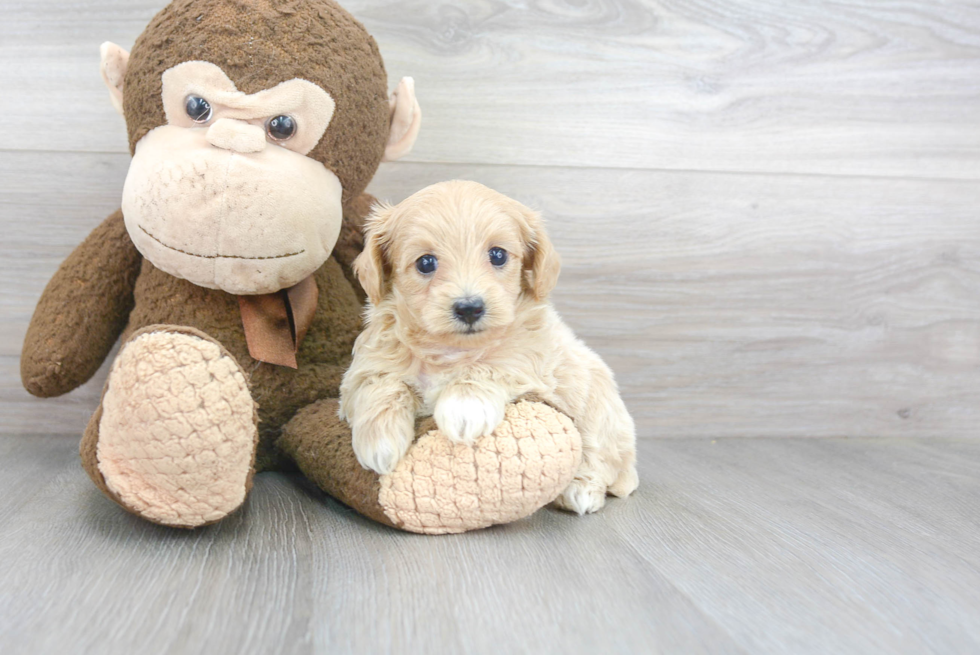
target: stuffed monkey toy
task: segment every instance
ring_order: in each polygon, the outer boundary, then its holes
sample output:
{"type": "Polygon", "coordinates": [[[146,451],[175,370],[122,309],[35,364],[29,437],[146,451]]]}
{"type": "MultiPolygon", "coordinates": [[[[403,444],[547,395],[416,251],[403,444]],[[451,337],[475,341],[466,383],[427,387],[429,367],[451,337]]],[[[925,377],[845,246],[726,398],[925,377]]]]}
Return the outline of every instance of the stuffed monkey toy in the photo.
{"type": "Polygon", "coordinates": [[[21,362],[23,386],[37,397],[61,396],[94,375],[119,338],[122,344],[80,447],[83,466],[99,489],[126,510],[162,525],[191,528],[219,521],[245,503],[256,471],[297,468],[327,493],[374,520],[406,530],[427,533],[459,532],[523,518],[554,499],[572,479],[581,457],[580,438],[569,418],[548,406],[525,398],[509,406],[504,424],[472,447],[450,444],[429,421],[419,421],[417,442],[392,473],[380,476],[361,468],[353,455],[349,427],[337,417],[337,391],[360,326],[363,295],[349,267],[362,248],[361,225],[374,200],[364,190],[381,161],[398,159],[412,148],[422,118],[410,77],[403,80],[389,99],[384,66],[376,42],[355,19],[331,0],[175,0],[154,18],[128,53],[112,43],[102,45],[102,75],[115,107],[125,118],[132,157],[120,210],[108,217],[64,261],[42,294],[26,335],[21,362]]]}

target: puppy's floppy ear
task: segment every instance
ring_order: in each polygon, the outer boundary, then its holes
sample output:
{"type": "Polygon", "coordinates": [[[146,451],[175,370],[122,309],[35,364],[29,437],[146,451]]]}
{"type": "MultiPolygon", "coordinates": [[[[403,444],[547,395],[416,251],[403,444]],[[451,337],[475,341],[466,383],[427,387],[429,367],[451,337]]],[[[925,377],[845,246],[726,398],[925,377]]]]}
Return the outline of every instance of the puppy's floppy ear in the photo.
{"type": "Polygon", "coordinates": [[[516,211],[518,212],[525,244],[524,262],[524,287],[539,301],[547,297],[556,285],[561,267],[560,258],[544,228],[544,222],[539,213],[532,210],[515,201],[516,211]]]}
{"type": "Polygon", "coordinates": [[[352,267],[361,285],[372,304],[376,305],[380,303],[387,292],[387,288],[389,273],[385,258],[385,249],[387,245],[388,233],[388,226],[395,208],[385,204],[380,204],[375,206],[365,223],[365,246],[363,251],[354,261],[352,267]]]}

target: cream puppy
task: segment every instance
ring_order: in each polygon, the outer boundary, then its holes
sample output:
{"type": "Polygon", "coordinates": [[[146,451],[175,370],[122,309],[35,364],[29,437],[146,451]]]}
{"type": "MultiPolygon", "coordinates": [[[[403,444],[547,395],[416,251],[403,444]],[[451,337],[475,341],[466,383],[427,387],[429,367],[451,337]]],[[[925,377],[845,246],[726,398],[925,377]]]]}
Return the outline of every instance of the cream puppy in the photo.
{"type": "Polygon", "coordinates": [[[608,493],[624,497],[636,489],[635,426],[619,395],[610,368],[567,328],[547,298],[559,277],[560,263],[538,214],[511,199],[475,182],[453,181],[430,186],[396,206],[378,206],[367,222],[365,248],[353,267],[369,299],[365,328],[354,345],[354,358],[341,386],[340,415],[351,425],[354,450],[361,465],[382,474],[392,471],[413,440],[415,417],[432,415],[445,437],[466,445],[493,431],[502,420],[507,402],[534,392],[573,419],[583,441],[583,461],[574,481],[556,501],[557,506],[583,514],[601,509],[608,493]]]}

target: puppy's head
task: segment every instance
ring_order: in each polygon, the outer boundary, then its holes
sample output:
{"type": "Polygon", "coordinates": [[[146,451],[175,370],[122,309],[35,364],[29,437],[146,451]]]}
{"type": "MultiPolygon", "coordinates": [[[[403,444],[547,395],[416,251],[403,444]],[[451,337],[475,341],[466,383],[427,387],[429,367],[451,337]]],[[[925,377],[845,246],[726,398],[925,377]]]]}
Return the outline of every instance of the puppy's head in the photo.
{"type": "Polygon", "coordinates": [[[429,334],[465,343],[513,323],[519,307],[526,301],[541,301],[550,293],[559,276],[560,260],[544,230],[540,215],[515,201],[475,182],[453,181],[429,186],[396,206],[379,206],[366,224],[365,250],[353,264],[359,281],[374,305],[392,301],[398,316],[429,334]]]}

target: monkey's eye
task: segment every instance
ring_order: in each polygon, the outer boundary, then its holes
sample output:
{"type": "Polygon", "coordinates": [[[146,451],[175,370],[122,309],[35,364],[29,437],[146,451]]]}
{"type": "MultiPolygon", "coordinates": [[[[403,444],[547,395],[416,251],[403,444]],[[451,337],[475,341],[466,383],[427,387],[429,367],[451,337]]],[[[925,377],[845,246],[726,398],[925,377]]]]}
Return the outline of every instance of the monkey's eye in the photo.
{"type": "Polygon", "coordinates": [[[201,97],[197,96],[189,96],[186,101],[185,108],[188,115],[195,123],[205,123],[209,121],[212,115],[212,109],[208,101],[201,97]]]}
{"type": "Polygon", "coordinates": [[[426,275],[434,273],[438,266],[438,261],[435,256],[428,254],[420,257],[416,262],[416,268],[420,274],[426,275]]]}
{"type": "Polygon", "coordinates": [[[496,267],[501,267],[507,263],[508,259],[508,254],[506,250],[498,247],[494,247],[489,250],[489,258],[492,265],[496,267]]]}
{"type": "Polygon", "coordinates": [[[267,133],[273,140],[279,141],[283,141],[288,139],[294,135],[296,130],[296,123],[292,117],[284,115],[280,115],[269,120],[266,127],[267,133]]]}

